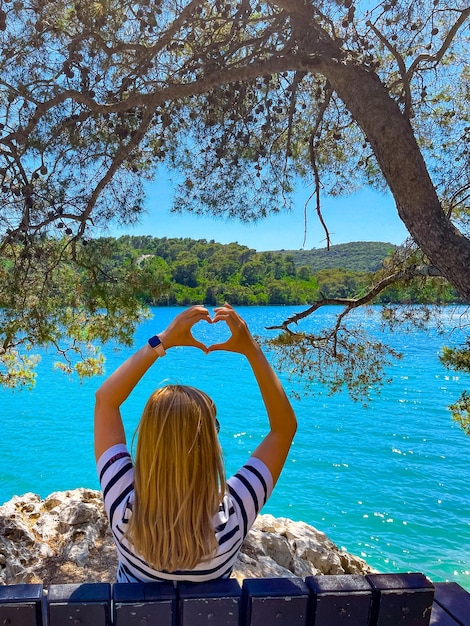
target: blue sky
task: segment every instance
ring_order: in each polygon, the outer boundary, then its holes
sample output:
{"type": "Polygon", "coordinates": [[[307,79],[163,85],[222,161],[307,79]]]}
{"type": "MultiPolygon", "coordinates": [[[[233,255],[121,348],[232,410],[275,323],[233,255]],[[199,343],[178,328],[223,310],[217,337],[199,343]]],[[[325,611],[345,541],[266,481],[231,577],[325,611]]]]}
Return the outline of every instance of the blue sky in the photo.
{"type": "MultiPolygon", "coordinates": [[[[108,233],[114,237],[124,234],[139,235],[150,235],[156,237],[184,237],[212,240],[222,243],[236,242],[258,250],[302,249],[304,237],[304,204],[310,193],[309,189],[299,189],[296,195],[293,210],[267,218],[254,224],[250,224],[188,214],[180,215],[170,213],[173,193],[172,186],[163,176],[159,181],[147,185],[146,213],[137,226],[121,228],[112,227],[108,233]]],[[[365,189],[357,193],[343,198],[323,198],[322,209],[324,219],[329,229],[332,244],[346,243],[356,241],[381,241],[400,244],[407,238],[407,231],[399,218],[391,195],[365,189]]],[[[314,203],[310,203],[308,211],[307,235],[305,249],[325,247],[325,234],[315,212],[314,203]]]]}

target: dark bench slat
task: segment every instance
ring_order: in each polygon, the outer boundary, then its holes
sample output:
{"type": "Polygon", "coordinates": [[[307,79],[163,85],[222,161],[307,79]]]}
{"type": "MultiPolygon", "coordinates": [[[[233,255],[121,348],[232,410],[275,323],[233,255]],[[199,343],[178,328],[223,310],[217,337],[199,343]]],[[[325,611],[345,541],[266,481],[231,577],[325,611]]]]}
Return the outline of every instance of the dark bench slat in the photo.
{"type": "Polygon", "coordinates": [[[179,612],[179,621],[178,626],[203,626],[209,624],[216,626],[238,626],[240,609],[241,589],[237,581],[232,579],[195,583],[178,583],[177,588],[179,612]]]}
{"type": "Polygon", "coordinates": [[[430,626],[461,626],[458,622],[453,619],[440,605],[435,602],[433,604],[430,623],[430,626]]]}
{"type": "Polygon", "coordinates": [[[176,591],[172,583],[114,583],[113,588],[113,626],[142,626],[142,624],[154,624],[160,626],[173,626],[176,622],[176,591]]]}
{"type": "Polygon", "coordinates": [[[373,597],[371,617],[371,626],[428,626],[430,621],[432,607],[434,595],[434,586],[422,573],[408,573],[406,574],[371,574],[366,576],[373,589],[373,597]]]}
{"type": "Polygon", "coordinates": [[[310,591],[309,624],[316,626],[369,626],[369,622],[372,600],[372,587],[363,575],[319,575],[306,578],[306,584],[310,591]]]}
{"type": "Polygon", "coordinates": [[[447,583],[435,583],[435,602],[441,606],[445,611],[455,619],[460,626],[470,626],[470,594],[456,582],[449,582],[447,583]]]}
{"type": "Polygon", "coordinates": [[[43,626],[42,615],[43,587],[41,584],[16,584],[7,586],[0,586],[0,624],[7,624],[10,626],[43,626]]]}
{"type": "Polygon", "coordinates": [[[432,583],[421,573],[406,574],[389,574],[317,576],[308,577],[305,582],[299,578],[245,579],[242,588],[234,579],[207,583],[179,583],[176,587],[171,583],[116,583],[112,586],[106,583],[50,585],[45,595],[42,584],[0,585],[0,623],[12,626],[61,626],[78,623],[82,626],[135,626],[145,624],[163,626],[267,626],[273,625],[280,626],[470,626],[470,594],[457,583],[432,583]]]}
{"type": "Polygon", "coordinates": [[[49,586],[47,595],[48,619],[48,626],[63,626],[70,624],[78,623],[82,626],[111,626],[111,586],[107,583],[83,583],[81,584],[55,584],[49,586]]]}
{"type": "Polygon", "coordinates": [[[301,578],[279,578],[261,579],[244,579],[243,584],[243,594],[242,599],[244,626],[267,626],[273,624],[277,626],[305,626],[307,622],[309,591],[307,586],[301,578]]]}

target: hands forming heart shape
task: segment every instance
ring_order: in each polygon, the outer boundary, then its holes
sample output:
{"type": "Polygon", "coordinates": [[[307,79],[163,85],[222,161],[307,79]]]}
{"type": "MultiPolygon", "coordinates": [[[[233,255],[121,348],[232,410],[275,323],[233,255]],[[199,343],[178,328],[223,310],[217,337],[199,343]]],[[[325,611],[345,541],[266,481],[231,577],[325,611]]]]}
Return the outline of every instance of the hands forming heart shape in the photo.
{"type": "Polygon", "coordinates": [[[219,323],[211,321],[212,322],[199,321],[189,330],[196,344],[198,342],[205,347],[205,351],[207,354],[214,345],[227,343],[226,342],[233,336],[226,322],[221,322],[219,323]]]}
{"type": "Polygon", "coordinates": [[[255,343],[249,331],[247,324],[241,317],[228,303],[223,306],[215,308],[213,318],[205,307],[197,305],[186,309],[176,316],[166,329],[159,336],[165,349],[177,346],[190,346],[198,348],[207,354],[214,351],[223,350],[245,354],[255,343]],[[210,324],[215,324],[219,322],[225,322],[230,331],[230,335],[225,341],[208,346],[194,337],[192,333],[193,326],[203,321],[210,324]]]}

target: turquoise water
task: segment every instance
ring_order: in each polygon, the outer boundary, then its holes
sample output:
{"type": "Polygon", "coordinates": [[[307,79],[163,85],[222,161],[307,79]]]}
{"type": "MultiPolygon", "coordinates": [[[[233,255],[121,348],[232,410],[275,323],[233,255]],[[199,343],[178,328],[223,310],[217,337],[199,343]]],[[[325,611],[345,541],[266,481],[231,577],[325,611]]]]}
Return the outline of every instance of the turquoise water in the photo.
{"type": "MultiPolygon", "coordinates": [[[[300,426],[283,474],[264,512],[310,523],[328,534],[335,543],[360,556],[381,571],[423,571],[434,580],[455,580],[470,590],[470,453],[470,439],[453,423],[446,408],[470,382],[470,377],[454,375],[440,366],[437,357],[442,340],[436,332],[391,335],[389,339],[405,356],[390,371],[392,379],[366,409],[343,395],[321,395],[293,402],[300,426]]],[[[97,488],[92,447],[93,395],[101,380],[95,378],[81,384],[52,369],[54,355],[45,353],[40,364],[37,385],[33,392],[0,391],[3,431],[0,470],[0,503],[29,491],[44,497],[55,491],[81,487],[97,488]]],[[[228,472],[233,472],[255,448],[267,425],[256,384],[245,360],[237,354],[214,353],[207,356],[192,348],[173,349],[149,372],[122,409],[130,441],[143,403],[153,388],[165,381],[196,385],[210,393],[217,405],[228,472]]],[[[279,322],[300,307],[239,308],[254,332],[265,334],[264,326],[279,322]]],[[[154,310],[155,316],[141,325],[136,333],[136,345],[142,345],[150,335],[161,330],[178,309],[164,308],[154,310]]],[[[224,326],[204,326],[195,332],[204,342],[219,341],[225,333],[224,326]]],[[[118,351],[107,347],[105,351],[109,371],[124,359],[129,350],[118,351]]],[[[332,307],[304,325],[322,324],[336,312],[332,307]]],[[[357,316],[374,332],[379,332],[377,316],[357,316]]],[[[446,341],[462,339],[462,331],[454,331],[446,341]]],[[[456,324],[450,318],[444,323],[449,332],[456,324]]]]}

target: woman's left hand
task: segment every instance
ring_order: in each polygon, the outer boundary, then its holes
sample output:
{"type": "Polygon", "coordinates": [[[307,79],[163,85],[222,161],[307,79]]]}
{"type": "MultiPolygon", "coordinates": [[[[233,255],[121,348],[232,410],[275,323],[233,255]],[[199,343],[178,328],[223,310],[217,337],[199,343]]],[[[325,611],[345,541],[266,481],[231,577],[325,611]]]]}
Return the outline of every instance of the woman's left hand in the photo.
{"type": "Polygon", "coordinates": [[[158,335],[164,348],[167,349],[177,346],[190,346],[198,348],[207,354],[208,348],[202,343],[194,338],[191,331],[193,326],[202,320],[208,323],[212,321],[208,310],[204,306],[196,305],[184,310],[176,316],[166,329],[158,335]]]}

